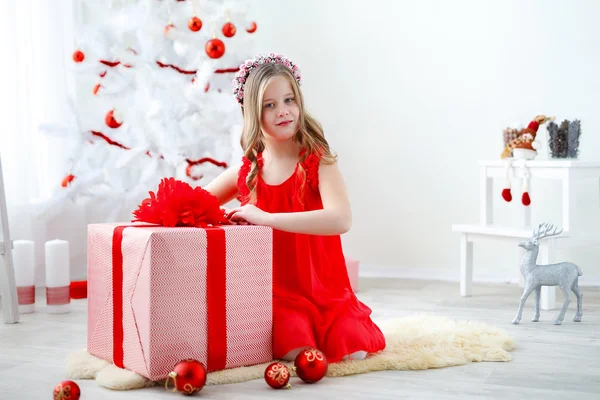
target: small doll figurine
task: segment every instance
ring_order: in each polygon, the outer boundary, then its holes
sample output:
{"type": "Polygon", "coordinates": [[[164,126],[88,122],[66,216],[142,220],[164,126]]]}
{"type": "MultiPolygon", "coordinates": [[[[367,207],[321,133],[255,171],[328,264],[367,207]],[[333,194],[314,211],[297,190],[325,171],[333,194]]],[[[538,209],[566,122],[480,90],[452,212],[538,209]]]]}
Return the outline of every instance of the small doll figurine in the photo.
{"type": "Polygon", "coordinates": [[[506,180],[505,187],[502,192],[502,196],[506,202],[512,201],[511,186],[511,180],[512,164],[514,160],[524,160],[520,166],[523,172],[522,199],[522,204],[526,206],[530,206],[531,200],[529,194],[529,179],[530,175],[525,163],[525,160],[533,160],[537,155],[537,151],[540,147],[540,142],[536,140],[537,133],[539,126],[556,118],[552,117],[547,117],[544,115],[538,115],[530,122],[528,126],[519,132],[516,137],[507,143],[501,157],[503,159],[507,159],[506,172],[506,180]]]}

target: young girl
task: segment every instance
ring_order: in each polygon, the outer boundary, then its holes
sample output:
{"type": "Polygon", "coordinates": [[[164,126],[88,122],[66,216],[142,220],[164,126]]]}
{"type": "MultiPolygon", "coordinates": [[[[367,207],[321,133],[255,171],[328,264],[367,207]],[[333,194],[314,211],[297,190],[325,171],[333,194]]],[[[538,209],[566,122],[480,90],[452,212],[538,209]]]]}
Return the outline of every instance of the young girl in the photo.
{"type": "Polygon", "coordinates": [[[274,329],[273,348],[275,358],[291,360],[304,348],[313,347],[322,351],[330,362],[336,362],[346,358],[361,359],[370,353],[385,349],[385,340],[383,334],[370,318],[371,309],[359,301],[352,291],[342,250],[340,235],[348,231],[351,225],[351,211],[344,182],[319,123],[305,111],[303,97],[299,87],[301,76],[298,67],[287,58],[272,53],[259,56],[242,64],[234,80],[234,95],[241,105],[244,122],[241,143],[245,155],[240,164],[227,170],[205,188],[219,199],[222,205],[237,197],[241,200],[241,207],[230,210],[228,216],[231,222],[270,226],[274,229],[273,244],[274,329]]]}

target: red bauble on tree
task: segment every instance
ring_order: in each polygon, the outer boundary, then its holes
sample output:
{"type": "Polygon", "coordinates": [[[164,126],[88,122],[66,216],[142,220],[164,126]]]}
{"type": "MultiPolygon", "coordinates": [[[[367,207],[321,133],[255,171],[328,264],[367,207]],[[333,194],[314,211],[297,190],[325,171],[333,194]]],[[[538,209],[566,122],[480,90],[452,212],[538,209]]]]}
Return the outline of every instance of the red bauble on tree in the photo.
{"type": "Polygon", "coordinates": [[[175,28],[175,26],[174,24],[170,22],[166,27],[165,25],[164,31],[164,35],[166,36],[168,35],[170,30],[175,28]]]}
{"type": "Polygon", "coordinates": [[[79,400],[81,392],[79,387],[74,381],[66,380],[68,381],[63,381],[56,385],[53,392],[53,400],[79,400]]]}
{"type": "Polygon", "coordinates": [[[207,54],[210,58],[217,59],[223,56],[225,52],[225,46],[223,42],[219,39],[215,38],[213,38],[206,43],[205,50],[207,54]]]}
{"type": "Polygon", "coordinates": [[[106,114],[105,118],[105,122],[107,126],[113,129],[119,128],[122,124],[122,120],[117,120],[118,116],[116,116],[114,110],[111,110],[106,114]]]}
{"type": "Polygon", "coordinates": [[[169,383],[172,378],[174,385],[173,392],[177,391],[186,395],[191,395],[200,391],[205,385],[207,377],[207,370],[203,363],[196,360],[189,359],[178,362],[169,374],[165,384],[165,386],[169,391],[169,383]]]}
{"type": "Polygon", "coordinates": [[[328,362],[324,354],[320,351],[313,348],[309,348],[299,353],[295,359],[294,363],[298,377],[308,383],[314,383],[322,379],[326,374],[328,367],[328,362]]]}
{"type": "Polygon", "coordinates": [[[246,29],[247,32],[250,33],[254,33],[257,29],[257,24],[255,22],[251,22],[246,29]]]}
{"type": "Polygon", "coordinates": [[[203,25],[202,21],[198,17],[194,15],[188,22],[188,25],[189,29],[195,32],[200,31],[203,25]]]}
{"type": "Polygon", "coordinates": [[[228,22],[223,25],[222,30],[223,35],[229,38],[234,36],[235,35],[237,30],[235,26],[235,25],[230,22],[228,22]]]}
{"type": "Polygon", "coordinates": [[[75,179],[74,175],[70,174],[68,174],[68,175],[64,177],[61,183],[61,185],[64,189],[65,188],[75,179]]]}
{"type": "Polygon", "coordinates": [[[84,53],[80,50],[76,50],[73,54],[72,57],[74,62],[78,63],[82,62],[85,58],[85,57],[84,53]]]}
{"type": "Polygon", "coordinates": [[[275,389],[279,389],[284,387],[288,389],[292,386],[289,384],[290,374],[289,370],[286,365],[279,362],[273,362],[265,368],[264,378],[268,385],[275,389]]]}

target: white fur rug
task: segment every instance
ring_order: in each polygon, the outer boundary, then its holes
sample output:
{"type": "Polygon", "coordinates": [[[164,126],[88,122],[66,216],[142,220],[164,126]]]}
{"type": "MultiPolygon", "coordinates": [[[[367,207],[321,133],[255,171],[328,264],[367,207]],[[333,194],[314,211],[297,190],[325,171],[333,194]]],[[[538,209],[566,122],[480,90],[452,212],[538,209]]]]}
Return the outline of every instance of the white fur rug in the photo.
{"type": "MultiPolygon", "coordinates": [[[[359,361],[345,361],[329,365],[327,376],[334,377],[384,370],[421,370],[462,365],[472,362],[506,362],[512,359],[508,352],[516,347],[512,338],[503,330],[476,321],[458,321],[443,317],[427,316],[415,316],[387,321],[379,325],[385,336],[387,341],[385,350],[359,361]]],[[[67,361],[67,375],[69,379],[95,379],[99,385],[116,390],[128,390],[163,384],[164,382],[153,382],[135,373],[120,369],[108,362],[99,359],[82,350],[71,354],[67,361]]],[[[207,385],[237,383],[257,379],[263,379],[265,369],[268,363],[253,366],[237,368],[209,373],[207,379],[207,385]]],[[[294,366],[292,362],[286,364],[290,367],[294,366]]],[[[296,374],[291,370],[292,376],[296,374]]]]}

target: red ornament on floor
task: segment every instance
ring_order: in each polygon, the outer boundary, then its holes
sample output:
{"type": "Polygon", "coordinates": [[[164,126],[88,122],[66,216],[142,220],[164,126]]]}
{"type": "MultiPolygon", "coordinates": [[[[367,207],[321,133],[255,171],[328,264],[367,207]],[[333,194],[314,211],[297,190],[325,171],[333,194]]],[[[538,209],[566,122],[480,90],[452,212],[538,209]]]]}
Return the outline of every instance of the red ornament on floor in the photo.
{"type": "Polygon", "coordinates": [[[75,382],[68,380],[61,382],[55,386],[53,393],[53,400],[79,400],[81,392],[79,386],[75,382]]]}
{"type": "Polygon", "coordinates": [[[289,370],[286,365],[279,362],[273,362],[265,369],[264,378],[268,385],[275,389],[279,389],[284,387],[288,389],[292,386],[289,384],[290,374],[289,370]]]}
{"type": "Polygon", "coordinates": [[[308,383],[314,383],[322,379],[326,374],[328,367],[328,362],[324,354],[320,351],[311,347],[299,353],[296,357],[294,363],[298,377],[308,383]]]}
{"type": "Polygon", "coordinates": [[[114,129],[118,128],[122,125],[122,121],[118,121],[115,118],[113,109],[106,114],[105,118],[105,122],[107,126],[114,129]]]}
{"type": "Polygon", "coordinates": [[[165,388],[174,392],[177,391],[185,395],[191,395],[200,391],[205,385],[207,377],[207,370],[203,363],[192,359],[183,360],[176,364],[172,372],[169,373],[165,384],[165,388]],[[169,383],[172,378],[174,385],[173,390],[169,389],[169,383]]]}
{"type": "Polygon", "coordinates": [[[213,38],[206,43],[205,49],[206,53],[210,58],[217,59],[223,56],[225,52],[225,46],[223,42],[219,39],[215,38],[213,38]]]}
{"type": "Polygon", "coordinates": [[[201,20],[196,16],[194,15],[188,22],[188,26],[190,30],[196,32],[200,30],[202,28],[203,24],[201,20]]]}

